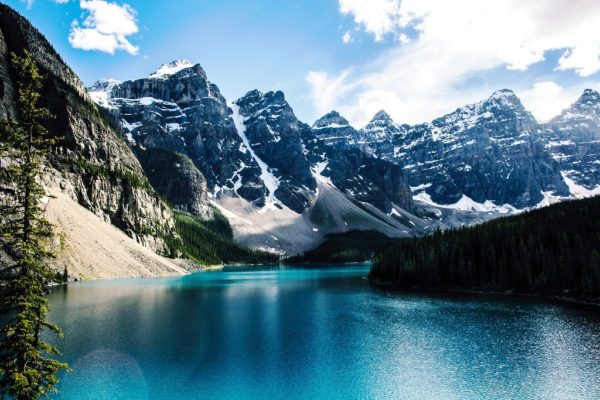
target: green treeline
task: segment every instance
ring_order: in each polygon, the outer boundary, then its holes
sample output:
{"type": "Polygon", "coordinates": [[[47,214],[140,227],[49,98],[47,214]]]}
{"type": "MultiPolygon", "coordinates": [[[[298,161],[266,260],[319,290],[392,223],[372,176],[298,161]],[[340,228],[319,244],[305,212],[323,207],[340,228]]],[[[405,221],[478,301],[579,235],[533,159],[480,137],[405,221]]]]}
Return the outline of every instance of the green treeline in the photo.
{"type": "Polygon", "coordinates": [[[566,202],[515,216],[494,220],[477,226],[436,233],[427,237],[401,240],[376,255],[370,275],[372,281],[385,282],[397,286],[426,288],[503,291],[511,290],[516,292],[558,295],[596,300],[600,297],[600,197],[566,202]]]}
{"type": "Polygon", "coordinates": [[[339,263],[360,262],[370,260],[375,252],[379,251],[397,241],[380,232],[369,230],[370,231],[352,230],[347,232],[341,233],[328,234],[323,242],[316,248],[306,252],[302,255],[291,257],[285,261],[289,263],[339,263]]]}
{"type": "Polygon", "coordinates": [[[276,254],[250,249],[236,243],[233,238],[232,230],[226,218],[216,210],[214,220],[204,221],[179,212],[175,212],[176,230],[180,238],[176,240],[170,239],[169,245],[171,249],[199,262],[210,265],[225,263],[244,263],[253,264],[278,262],[279,258],[276,254]]]}

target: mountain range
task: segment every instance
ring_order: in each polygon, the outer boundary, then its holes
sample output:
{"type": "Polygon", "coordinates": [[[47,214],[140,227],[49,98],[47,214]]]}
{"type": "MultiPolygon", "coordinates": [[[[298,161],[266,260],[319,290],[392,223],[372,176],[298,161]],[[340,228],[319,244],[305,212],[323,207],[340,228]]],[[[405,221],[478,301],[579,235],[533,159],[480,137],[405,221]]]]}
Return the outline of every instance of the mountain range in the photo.
{"type": "Polygon", "coordinates": [[[355,230],[375,230],[393,237],[408,237],[475,223],[568,199],[600,194],[600,94],[588,88],[574,104],[549,122],[539,123],[510,89],[498,90],[479,103],[467,105],[430,122],[414,125],[396,123],[384,110],[377,112],[366,126],[357,129],[335,110],[309,125],[298,119],[283,92],[251,90],[236,101],[226,100],[199,64],[180,59],[163,65],[148,76],[123,82],[112,79],[101,80],[86,88],[34,26],[8,7],[0,4],[0,76],[2,80],[0,118],[16,118],[14,75],[9,64],[9,52],[28,49],[47,77],[42,100],[56,118],[48,123],[48,129],[61,137],[49,161],[49,184],[103,221],[116,226],[134,240],[161,253],[169,252],[167,242],[176,236],[174,210],[206,221],[221,213],[230,221],[235,239],[248,246],[291,256],[318,246],[327,234],[355,230]]]}
{"type": "Polygon", "coordinates": [[[233,102],[227,102],[199,64],[177,59],[161,67],[149,76],[131,81],[102,80],[88,88],[90,95],[126,138],[140,159],[151,182],[157,172],[181,169],[179,158],[192,160],[186,164],[197,182],[184,196],[182,191],[154,185],[176,208],[206,216],[201,205],[211,203],[221,209],[231,220],[237,239],[244,243],[289,254],[305,250],[319,242],[328,233],[356,229],[375,229],[393,236],[407,236],[429,232],[435,229],[460,226],[536,207],[563,199],[589,196],[599,191],[600,95],[589,89],[568,109],[547,123],[539,123],[510,89],[499,90],[483,101],[465,106],[430,122],[412,126],[397,123],[382,109],[364,128],[356,129],[338,112],[332,111],[309,126],[298,119],[281,91],[263,93],[254,89],[233,102]],[[170,162],[165,159],[164,152],[178,154],[170,162]]]}

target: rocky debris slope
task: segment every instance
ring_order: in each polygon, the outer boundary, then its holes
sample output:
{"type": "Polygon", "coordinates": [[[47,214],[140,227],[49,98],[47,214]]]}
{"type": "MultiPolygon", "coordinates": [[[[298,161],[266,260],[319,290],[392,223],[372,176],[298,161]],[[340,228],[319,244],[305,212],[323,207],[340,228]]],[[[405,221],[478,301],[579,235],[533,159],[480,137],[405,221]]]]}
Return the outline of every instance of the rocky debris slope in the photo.
{"type": "Polygon", "coordinates": [[[133,240],[114,226],[98,218],[94,214],[71,199],[57,187],[50,187],[49,192],[52,196],[48,203],[46,210],[46,217],[60,234],[56,237],[57,253],[58,258],[51,262],[60,273],[66,268],[70,279],[104,279],[182,275],[201,268],[200,266],[183,259],[169,259],[158,255],[150,249],[133,240]]]}
{"type": "Polygon", "coordinates": [[[174,221],[171,211],[159,198],[150,186],[138,161],[123,139],[116,134],[101,115],[80,81],[47,41],[31,24],[8,6],[0,4],[0,79],[2,86],[0,93],[0,118],[18,118],[16,107],[15,76],[11,66],[10,57],[11,51],[21,55],[24,50],[28,50],[46,77],[41,102],[56,117],[46,122],[48,131],[59,139],[48,162],[53,171],[49,174],[70,197],[102,219],[118,227],[132,237],[159,250],[166,251],[164,242],[155,238],[163,238],[174,234],[174,221]]]}

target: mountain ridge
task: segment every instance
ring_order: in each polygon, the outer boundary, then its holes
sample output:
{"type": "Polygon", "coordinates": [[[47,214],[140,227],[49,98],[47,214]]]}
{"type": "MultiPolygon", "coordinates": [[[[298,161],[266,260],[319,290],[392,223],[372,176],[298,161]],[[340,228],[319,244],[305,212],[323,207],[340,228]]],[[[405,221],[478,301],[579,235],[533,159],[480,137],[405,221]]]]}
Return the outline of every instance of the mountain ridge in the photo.
{"type": "MultiPolygon", "coordinates": [[[[364,202],[393,217],[397,212],[416,225],[433,229],[480,222],[493,217],[532,208],[562,199],[592,193],[593,187],[584,185],[566,170],[549,147],[548,126],[538,122],[511,89],[498,89],[480,102],[466,105],[432,121],[411,126],[397,123],[384,110],[378,111],[364,127],[356,129],[338,112],[333,110],[309,125],[299,121],[281,91],[261,92],[255,89],[229,104],[223,98],[221,104],[226,110],[211,121],[232,119],[235,130],[237,147],[249,157],[224,175],[225,180],[212,186],[207,178],[210,203],[219,203],[222,197],[238,196],[247,201],[260,213],[285,207],[300,215],[311,212],[319,197],[319,179],[326,181],[358,204],[364,202]]],[[[166,78],[176,80],[179,74],[184,81],[195,67],[207,86],[218,92],[218,87],[209,81],[201,65],[188,62],[187,66],[166,78]]],[[[123,93],[118,87],[111,90],[111,94],[122,97],[123,93]]],[[[127,92],[142,103],[141,93],[127,92]]],[[[344,231],[347,227],[338,225],[332,232],[344,231]]],[[[194,117],[206,123],[207,115],[194,117]]],[[[417,234],[416,230],[408,229],[408,235],[417,234]]],[[[131,122],[126,120],[125,127],[131,127],[131,122]]],[[[593,95],[592,91],[585,91],[588,97],[593,95]]]]}

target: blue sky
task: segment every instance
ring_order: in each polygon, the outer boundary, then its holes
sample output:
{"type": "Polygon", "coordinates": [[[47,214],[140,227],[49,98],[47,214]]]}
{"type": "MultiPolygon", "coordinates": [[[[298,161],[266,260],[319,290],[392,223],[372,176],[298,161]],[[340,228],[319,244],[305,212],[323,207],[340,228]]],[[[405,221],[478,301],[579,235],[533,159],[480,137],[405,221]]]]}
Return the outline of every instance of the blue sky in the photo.
{"type": "Polygon", "coordinates": [[[497,1],[485,0],[317,0],[293,1],[255,0],[102,1],[54,0],[9,0],[8,4],[14,7],[34,23],[87,85],[106,76],[122,80],[145,77],[164,63],[182,58],[202,64],[211,80],[218,85],[229,102],[252,89],[282,90],[300,118],[309,123],[331,109],[337,109],[356,125],[363,125],[378,109],[385,109],[399,122],[417,123],[430,120],[467,103],[484,99],[495,89],[512,88],[539,119],[547,119],[575,100],[585,87],[600,89],[600,2],[588,0],[544,0],[525,2],[514,0],[497,1]]]}

